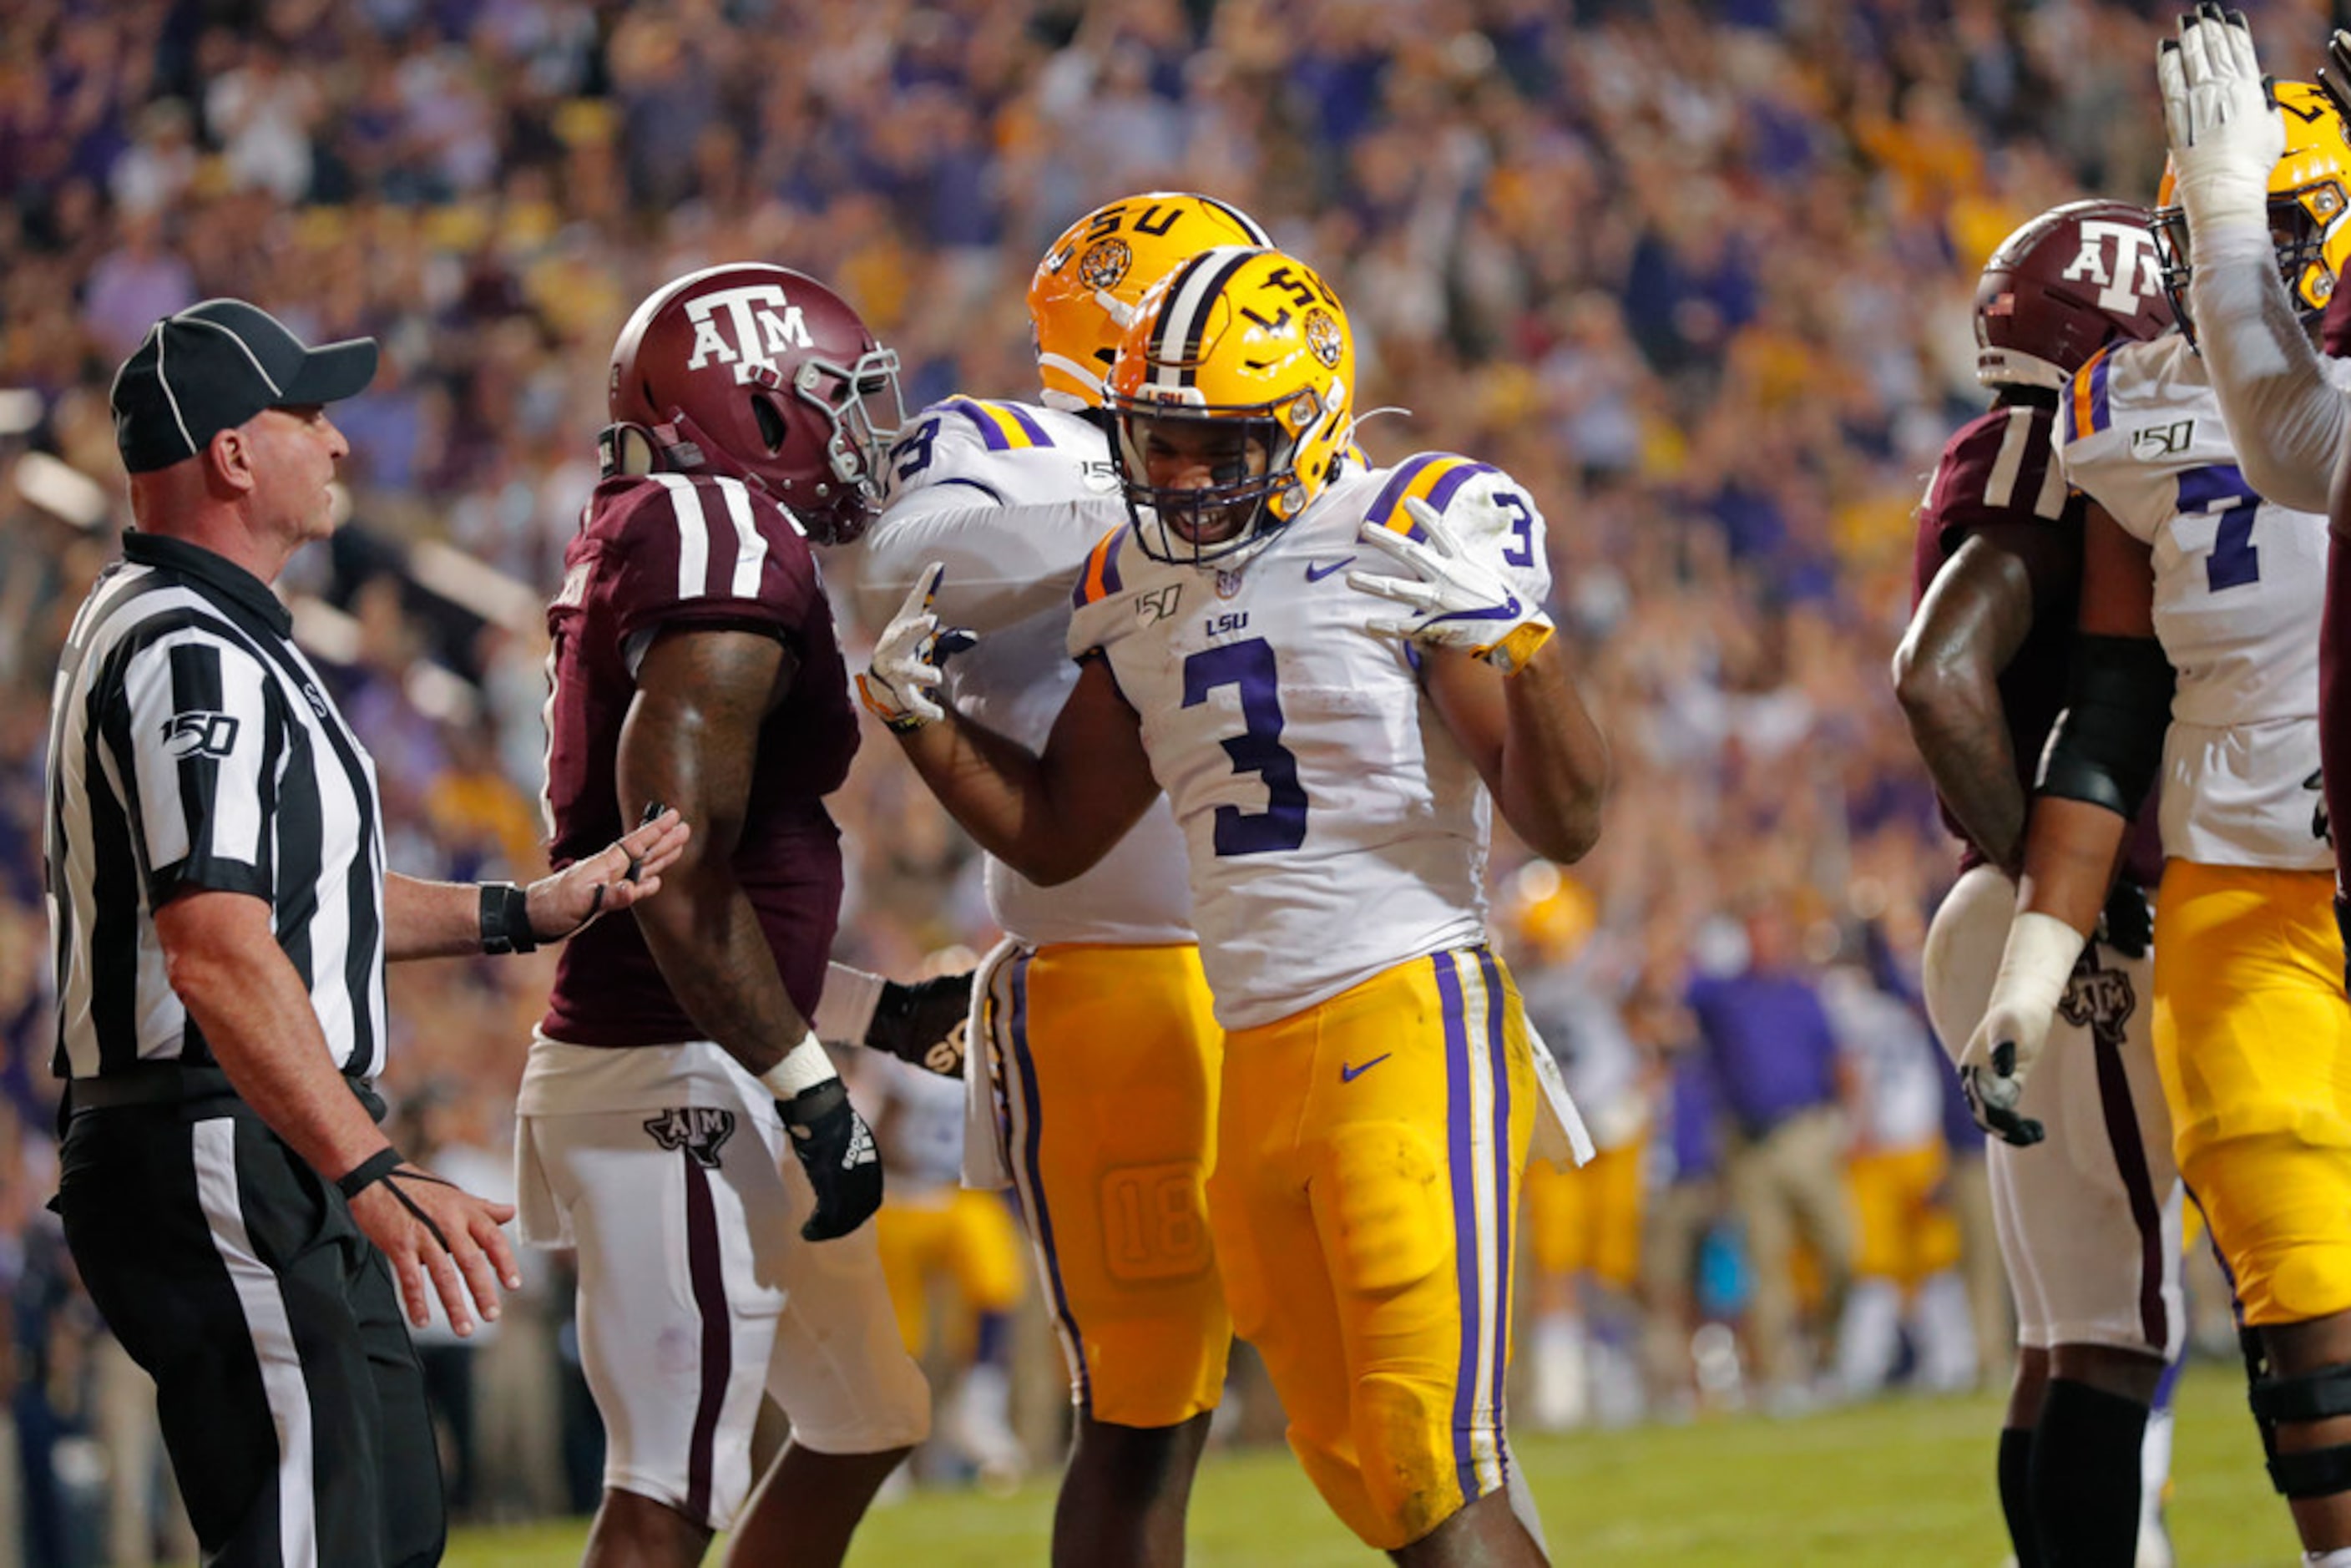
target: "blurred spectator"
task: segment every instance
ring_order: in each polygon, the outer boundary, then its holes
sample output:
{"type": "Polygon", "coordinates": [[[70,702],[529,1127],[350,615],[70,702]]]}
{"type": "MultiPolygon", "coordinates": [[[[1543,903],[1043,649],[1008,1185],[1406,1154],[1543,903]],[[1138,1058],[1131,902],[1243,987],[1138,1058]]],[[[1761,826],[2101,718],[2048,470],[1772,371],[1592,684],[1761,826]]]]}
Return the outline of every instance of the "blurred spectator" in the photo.
{"type": "Polygon", "coordinates": [[[1746,903],[1737,961],[1693,980],[1685,998],[1721,1094],[1729,1137],[1725,1171],[1729,1196],[1743,1224],[1754,1281],[1749,1330],[1767,1399],[1790,1409],[1807,1402],[1813,1368],[1800,1336],[1798,1292],[1792,1260],[1799,1237],[1807,1244],[1822,1275],[1824,1297],[1811,1341],[1824,1346],[1842,1310],[1855,1255],[1854,1225],[1842,1169],[1848,1128],[1843,1113],[1838,1043],[1813,978],[1800,968],[1790,913],[1775,894],[1761,892],[1746,903]]]}

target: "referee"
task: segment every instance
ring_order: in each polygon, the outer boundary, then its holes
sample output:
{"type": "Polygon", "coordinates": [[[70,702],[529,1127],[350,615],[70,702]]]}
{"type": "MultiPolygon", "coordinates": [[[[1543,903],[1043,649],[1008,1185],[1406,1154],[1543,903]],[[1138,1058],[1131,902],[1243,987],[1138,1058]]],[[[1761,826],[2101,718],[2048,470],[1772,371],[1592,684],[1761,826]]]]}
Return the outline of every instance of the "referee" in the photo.
{"type": "Polygon", "coordinates": [[[426,1321],[428,1280],[460,1334],[497,1312],[498,1282],[517,1283],[502,1223],[511,1213],[403,1162],[379,1130],[387,960],[527,949],[652,893],[685,836],[674,813],[528,889],[425,883],[387,873],[372,764],[290,637],[290,617],[268,587],[298,548],[332,531],[329,484],[349,446],[325,408],[364,389],[378,361],[369,339],[310,348],[254,305],[214,298],[160,321],[118,372],[110,397],[137,525],[78,613],[57,674],[50,733],[46,860],[53,915],[58,1036],[53,1071],[68,1080],[58,1208],[78,1270],[113,1333],[156,1381],[162,1430],[207,1563],[366,1568],[438,1562],[445,1534],[440,1480],[419,1367],[401,1318],[426,1321]]]}

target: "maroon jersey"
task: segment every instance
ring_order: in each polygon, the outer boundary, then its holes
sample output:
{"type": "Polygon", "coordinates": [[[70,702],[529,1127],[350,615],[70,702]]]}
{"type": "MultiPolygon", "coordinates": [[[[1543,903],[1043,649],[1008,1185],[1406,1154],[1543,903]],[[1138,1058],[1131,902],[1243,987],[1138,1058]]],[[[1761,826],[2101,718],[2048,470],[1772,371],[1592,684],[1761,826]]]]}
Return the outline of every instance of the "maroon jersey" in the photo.
{"type": "MultiPolygon", "coordinates": [[[[2072,604],[2078,580],[2084,500],[2069,491],[2055,455],[2053,409],[2021,403],[1995,407],[1964,425],[1946,444],[1920,509],[1914,554],[1913,607],[1924,598],[1936,575],[1972,533],[1990,526],[2055,529],[2066,542],[2066,581],[2047,581],[2037,566],[2032,588],[2037,604],[2072,604]]],[[[2043,613],[2002,673],[1998,683],[2020,784],[2030,795],[2048,736],[2066,701],[2074,630],[2071,614],[2043,613]]],[[[2133,829],[2125,866],[2144,886],[2152,887],[2162,867],[2155,797],[2151,792],[2133,829]]],[[[1945,802],[1941,812],[1948,829],[1963,842],[1962,870],[1985,861],[1945,802]]]]}
{"type": "MultiPolygon", "coordinates": [[[[559,869],[607,845],[625,829],[614,774],[622,727],[635,694],[633,672],[644,648],[664,629],[698,628],[763,631],[785,643],[797,664],[789,695],[762,724],[746,820],[732,867],[759,917],[795,1007],[812,1017],[821,989],[843,886],[838,833],[821,800],[842,782],[859,740],[844,666],[815,559],[798,526],[773,501],[734,478],[667,475],[607,480],[599,486],[566,553],[567,580],[548,613],[552,643],[548,801],[551,862],[559,869]]],[[[543,1030],[553,1039],[612,1047],[674,1042],[704,1035],[673,997],[630,913],[601,919],[566,945],[543,1030]]]]}

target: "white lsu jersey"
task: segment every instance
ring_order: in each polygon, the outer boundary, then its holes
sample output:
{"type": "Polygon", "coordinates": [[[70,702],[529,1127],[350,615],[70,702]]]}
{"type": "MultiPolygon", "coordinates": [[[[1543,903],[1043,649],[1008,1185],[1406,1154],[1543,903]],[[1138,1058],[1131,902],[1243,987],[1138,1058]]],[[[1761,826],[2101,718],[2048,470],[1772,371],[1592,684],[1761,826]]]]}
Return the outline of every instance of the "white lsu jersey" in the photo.
{"type": "Polygon", "coordinates": [[[2178,677],[2165,747],[2159,821],[2166,856],[2212,864],[2304,870],[2330,869],[2333,855],[2318,827],[2318,650],[2328,539],[2325,517],[2267,503],[2246,484],[2203,362],[2177,333],[2147,342],[2114,345],[2076,372],[2060,423],[2066,477],[2153,552],[2155,631],[2178,677]]]}
{"type": "MultiPolygon", "coordinates": [[[[929,562],[946,565],[935,608],[943,624],[973,630],[980,641],[945,664],[945,693],[965,715],[1039,752],[1079,674],[1064,652],[1073,590],[1092,545],[1128,517],[1104,434],[1085,417],[1040,406],[954,397],[925,411],[892,452],[885,509],[863,541],[859,610],[869,626],[884,625],[929,562]]],[[[1101,863],[1072,882],[1043,890],[989,856],[984,871],[991,915],[1002,930],[1029,945],[1084,941],[1129,946],[1194,941],[1183,843],[1165,804],[1155,804],[1101,863]]]]}
{"type": "Polygon", "coordinates": [[[1489,497],[1520,520],[1499,545],[1519,591],[1542,597],[1550,588],[1541,518],[1521,489],[1499,469],[1450,455],[1423,454],[1396,467],[1344,476],[1237,571],[1154,561],[1126,527],[1102,539],[1088,560],[1069,635],[1071,654],[1104,656],[1122,693],[1140,716],[1144,746],[1189,848],[1196,922],[1218,1021],[1230,1031],[1290,1016],[1402,962],[1486,938],[1484,877],[1491,806],[1480,776],[1420,688],[1416,650],[1368,626],[1400,617],[1398,606],[1348,586],[1347,570],[1384,571],[1388,563],[1356,537],[1367,517],[1408,532],[1407,495],[1443,512],[1468,493],[1489,497]]]}

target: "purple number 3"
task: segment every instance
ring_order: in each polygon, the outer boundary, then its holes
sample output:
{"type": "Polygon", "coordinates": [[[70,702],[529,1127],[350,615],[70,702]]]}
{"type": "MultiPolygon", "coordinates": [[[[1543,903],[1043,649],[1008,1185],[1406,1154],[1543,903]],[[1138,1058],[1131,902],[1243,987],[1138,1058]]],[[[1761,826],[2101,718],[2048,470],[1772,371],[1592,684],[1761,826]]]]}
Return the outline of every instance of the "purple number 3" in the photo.
{"type": "Polygon", "coordinates": [[[1517,568],[1527,568],[1534,564],[1531,535],[1532,515],[1523,497],[1512,493],[1499,493],[1493,497],[1495,504],[1515,515],[1516,519],[1511,529],[1512,545],[1505,548],[1502,558],[1507,565],[1517,568]]]}
{"type": "Polygon", "coordinates": [[[1184,707],[1197,706],[1217,686],[1238,686],[1245,732],[1222,741],[1237,773],[1257,773],[1267,789],[1267,807],[1252,813],[1228,804],[1216,808],[1213,841],[1218,857],[1234,856],[1296,849],[1306,837],[1308,797],[1299,779],[1295,756],[1278,742],[1284,722],[1280,706],[1273,650],[1262,638],[1205,649],[1186,658],[1184,707]]]}

